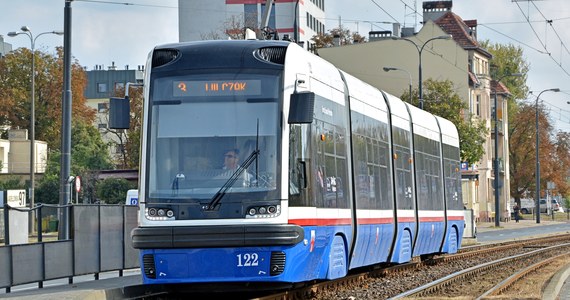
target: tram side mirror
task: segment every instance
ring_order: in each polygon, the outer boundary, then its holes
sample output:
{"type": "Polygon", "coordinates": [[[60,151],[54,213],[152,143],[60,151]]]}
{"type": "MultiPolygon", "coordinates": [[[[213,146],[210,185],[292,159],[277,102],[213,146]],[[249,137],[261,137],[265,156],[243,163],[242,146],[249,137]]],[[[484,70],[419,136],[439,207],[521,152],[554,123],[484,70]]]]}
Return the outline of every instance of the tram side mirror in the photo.
{"type": "Polygon", "coordinates": [[[300,92],[291,94],[290,101],[290,109],[288,119],[288,124],[309,124],[313,122],[313,118],[315,98],[315,93],[311,92],[300,92]]]}
{"type": "Polygon", "coordinates": [[[129,129],[130,125],[130,111],[129,98],[128,96],[124,98],[110,98],[109,117],[109,129],[129,129]]]}

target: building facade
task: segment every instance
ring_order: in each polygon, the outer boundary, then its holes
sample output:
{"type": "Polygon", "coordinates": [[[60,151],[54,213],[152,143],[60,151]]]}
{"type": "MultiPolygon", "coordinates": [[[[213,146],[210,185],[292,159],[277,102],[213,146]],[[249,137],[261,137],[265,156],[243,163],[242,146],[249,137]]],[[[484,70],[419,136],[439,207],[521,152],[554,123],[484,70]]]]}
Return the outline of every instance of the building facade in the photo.
{"type": "Polygon", "coordinates": [[[121,153],[122,147],[119,136],[125,133],[120,130],[110,130],[108,125],[109,121],[108,111],[110,98],[116,95],[117,91],[124,91],[127,83],[142,83],[144,76],[144,66],[140,65],[135,69],[130,69],[127,65],[124,70],[119,70],[117,66],[114,63],[106,69],[101,65],[95,66],[94,70],[86,71],[88,83],[84,94],[86,98],[87,105],[97,111],[94,125],[98,128],[101,134],[103,141],[110,142],[111,146],[109,150],[112,158],[117,159],[121,153]]]}
{"type": "MultiPolygon", "coordinates": [[[[179,38],[180,42],[214,39],[227,39],[231,31],[240,31],[247,27],[254,29],[262,28],[264,23],[262,19],[267,1],[263,0],[223,0],[193,1],[179,0],[179,38]]],[[[275,30],[278,34],[280,39],[287,38],[308,45],[308,41],[315,35],[325,32],[325,0],[275,0],[271,8],[267,25],[270,30],[275,30]]]]}
{"type": "MultiPolygon", "coordinates": [[[[473,209],[476,220],[491,221],[494,215],[493,163],[494,153],[492,127],[491,79],[489,69],[491,54],[480,46],[477,40],[477,20],[464,21],[452,11],[452,1],[429,1],[423,3],[424,26],[416,34],[406,30],[378,35],[371,42],[344,46],[318,49],[318,54],[345,71],[374,86],[398,96],[409,90],[410,81],[417,89],[421,57],[422,82],[430,78],[434,80],[448,80],[452,82],[456,93],[468,104],[469,110],[464,113],[466,117],[484,121],[489,132],[484,145],[485,153],[478,163],[472,165],[462,164],[463,190],[463,200],[466,208],[473,209]],[[398,68],[399,71],[383,72],[384,67],[398,68]],[[452,39],[431,39],[451,34],[452,39]]],[[[506,134],[499,134],[501,149],[499,158],[503,161],[502,168],[503,186],[500,199],[501,218],[508,217],[508,205],[510,197],[508,179],[508,143],[506,134]]],[[[505,132],[508,127],[507,115],[502,113],[500,131],[505,132]]],[[[502,111],[506,111],[506,104],[501,100],[502,111]]],[[[505,98],[500,92],[499,97],[505,98]]]]}
{"type": "MultiPolygon", "coordinates": [[[[18,175],[22,178],[28,179],[30,172],[30,151],[31,149],[30,144],[31,142],[28,138],[28,129],[13,129],[8,131],[8,140],[0,139],[0,174],[18,175]]],[[[46,142],[35,140],[34,147],[35,165],[33,169],[35,174],[41,174],[45,173],[47,165],[48,146],[46,142]]]]}
{"type": "Polygon", "coordinates": [[[8,43],[4,42],[4,39],[2,35],[0,35],[0,57],[2,57],[6,55],[8,53],[12,51],[12,45],[8,43]]]}

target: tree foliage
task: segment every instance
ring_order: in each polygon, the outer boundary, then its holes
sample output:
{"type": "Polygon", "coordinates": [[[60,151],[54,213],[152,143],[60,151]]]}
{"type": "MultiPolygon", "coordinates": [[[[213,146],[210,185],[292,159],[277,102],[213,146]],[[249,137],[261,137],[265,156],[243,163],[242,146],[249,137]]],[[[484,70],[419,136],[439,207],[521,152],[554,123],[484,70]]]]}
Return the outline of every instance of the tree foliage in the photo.
{"type": "MultiPolygon", "coordinates": [[[[126,169],[134,169],[138,168],[139,164],[141,133],[143,110],[143,91],[142,87],[132,87],[129,92],[130,118],[130,128],[125,130],[121,129],[112,129],[108,128],[102,129],[102,133],[113,136],[115,138],[111,141],[119,152],[115,158],[115,163],[119,168],[126,169]]],[[[124,89],[116,89],[114,97],[123,97],[125,93],[124,89]]],[[[108,114],[103,114],[108,120],[102,120],[101,123],[108,124],[109,123],[108,114]]]]}
{"type": "MultiPolygon", "coordinates": [[[[86,198],[91,202],[95,199],[95,187],[99,171],[112,168],[108,152],[108,145],[104,143],[97,129],[89,124],[74,120],[72,128],[72,135],[71,140],[72,144],[71,155],[71,174],[75,176],[79,175],[82,179],[82,189],[79,196],[80,199],[86,198]]],[[[60,184],[59,179],[61,154],[59,150],[53,150],[49,152],[46,172],[43,177],[38,183],[36,190],[36,194],[38,202],[49,203],[59,203],[59,189],[60,184]]]]}
{"type": "MultiPolygon", "coordinates": [[[[529,63],[525,60],[522,48],[511,45],[495,44],[485,41],[480,44],[489,51],[493,56],[491,63],[492,78],[499,79],[509,90],[512,95],[508,100],[509,140],[511,195],[516,200],[526,196],[534,195],[536,188],[536,112],[537,108],[535,103],[529,104],[517,102],[517,99],[527,99],[529,95],[529,89],[526,85],[527,74],[529,70],[529,63]],[[523,73],[521,77],[507,76],[515,73],[523,73]]],[[[547,117],[548,113],[544,106],[538,105],[540,134],[539,157],[541,168],[541,190],[545,191],[547,182],[555,182],[558,192],[567,195],[569,191],[568,174],[561,170],[568,170],[570,166],[570,150],[568,138],[568,133],[559,132],[555,134],[551,124],[547,117]]]]}
{"type": "Polygon", "coordinates": [[[99,200],[105,203],[110,204],[119,204],[124,203],[127,192],[130,189],[136,189],[136,184],[130,182],[125,179],[121,178],[110,178],[102,181],[98,182],[97,187],[97,196],[99,200]]]}
{"type": "MultiPolygon", "coordinates": [[[[448,80],[442,81],[436,81],[428,78],[423,85],[424,110],[451,121],[457,128],[460,140],[460,152],[461,160],[470,164],[477,163],[482,157],[485,152],[484,145],[488,132],[483,120],[472,119],[469,115],[466,119],[465,114],[468,108],[467,103],[465,103],[455,91],[452,82],[448,80]]],[[[416,106],[419,104],[418,95],[418,89],[412,90],[412,104],[416,106]]],[[[410,99],[409,92],[404,92],[400,99],[410,99]]]]}
{"type": "Polygon", "coordinates": [[[482,47],[488,50],[493,56],[491,63],[491,77],[494,79],[500,79],[501,82],[506,85],[512,95],[509,104],[509,108],[517,105],[515,101],[518,99],[526,99],[529,91],[527,86],[526,86],[527,74],[529,70],[529,65],[524,58],[523,53],[523,49],[510,44],[506,45],[500,44],[493,44],[487,40],[481,43],[482,47]],[[521,77],[507,76],[508,74],[522,73],[521,77]]]}
{"type": "Polygon", "coordinates": [[[553,147],[549,153],[545,154],[551,158],[548,170],[549,175],[546,179],[556,184],[556,190],[561,194],[566,196],[570,195],[570,184],[569,180],[570,176],[570,132],[558,132],[555,137],[553,147]]]}
{"type": "Polygon", "coordinates": [[[346,45],[353,44],[362,43],[366,42],[366,38],[361,35],[357,32],[352,32],[347,28],[341,25],[341,26],[332,29],[325,33],[321,33],[312,37],[311,39],[315,44],[316,48],[330,47],[335,46],[334,40],[337,36],[340,40],[340,45],[346,45]]]}
{"type": "MultiPolygon", "coordinates": [[[[532,104],[519,104],[519,108],[513,119],[510,120],[509,133],[510,162],[511,176],[511,194],[516,200],[525,197],[529,191],[533,197],[536,187],[536,106],[532,104]]],[[[539,158],[541,170],[541,191],[545,190],[548,182],[555,182],[557,191],[567,196],[570,188],[567,180],[570,167],[570,133],[563,132],[553,135],[553,128],[548,119],[546,110],[543,105],[539,105],[539,158]]]]}
{"type": "MultiPolygon", "coordinates": [[[[63,70],[63,49],[59,46],[56,55],[35,51],[35,130],[37,140],[49,141],[51,148],[59,147],[61,137],[63,70]]],[[[30,128],[31,89],[31,66],[32,52],[26,48],[18,48],[0,59],[0,127],[5,128],[30,128]]],[[[76,60],[72,65],[71,87],[72,91],[72,115],[75,120],[91,124],[95,117],[95,111],[87,106],[84,91],[87,84],[86,73],[76,60]]],[[[6,131],[1,135],[6,139],[6,131]]]]}
{"type": "Polygon", "coordinates": [[[278,35],[276,30],[267,26],[262,28],[258,21],[258,14],[241,14],[231,15],[222,24],[219,28],[210,31],[206,33],[201,33],[199,37],[203,40],[221,40],[226,39],[241,40],[245,39],[246,28],[255,32],[257,37],[261,39],[278,39],[278,35]]]}

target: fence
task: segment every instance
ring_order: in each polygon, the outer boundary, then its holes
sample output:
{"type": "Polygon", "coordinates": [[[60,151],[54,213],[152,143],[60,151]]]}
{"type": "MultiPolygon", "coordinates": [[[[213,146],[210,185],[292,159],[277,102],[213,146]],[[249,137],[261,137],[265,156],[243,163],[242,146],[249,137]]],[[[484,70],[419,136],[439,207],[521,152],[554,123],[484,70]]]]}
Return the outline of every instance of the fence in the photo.
{"type": "Polygon", "coordinates": [[[138,251],[131,247],[130,232],[137,224],[137,206],[109,205],[82,205],[60,206],[40,205],[32,209],[13,208],[6,205],[1,209],[4,217],[0,225],[5,245],[0,247],[0,280],[0,288],[5,288],[8,294],[12,286],[33,283],[38,283],[38,287],[42,289],[44,281],[56,279],[67,278],[71,284],[74,276],[94,274],[96,280],[100,272],[119,271],[120,277],[124,269],[139,268],[138,251]],[[11,216],[18,214],[37,215],[37,242],[13,244],[10,237],[11,216]],[[58,227],[51,216],[45,222],[44,211],[49,216],[61,209],[68,209],[70,218],[70,239],[43,242],[44,232],[58,227]],[[46,223],[48,228],[43,228],[46,223]]]}

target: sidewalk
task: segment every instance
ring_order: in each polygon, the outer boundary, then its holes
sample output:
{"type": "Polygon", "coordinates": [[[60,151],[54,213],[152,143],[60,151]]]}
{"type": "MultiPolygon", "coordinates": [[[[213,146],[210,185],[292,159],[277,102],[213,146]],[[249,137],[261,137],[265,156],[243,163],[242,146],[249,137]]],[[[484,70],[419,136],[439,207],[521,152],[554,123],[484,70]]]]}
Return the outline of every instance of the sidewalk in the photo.
{"type": "Polygon", "coordinates": [[[479,222],[476,224],[478,233],[496,230],[514,229],[533,227],[537,226],[570,223],[570,220],[559,221],[559,220],[553,222],[550,216],[541,216],[540,223],[536,223],[536,220],[529,215],[525,219],[519,220],[518,223],[513,220],[506,222],[500,222],[500,227],[495,227],[495,222],[479,222]]]}

